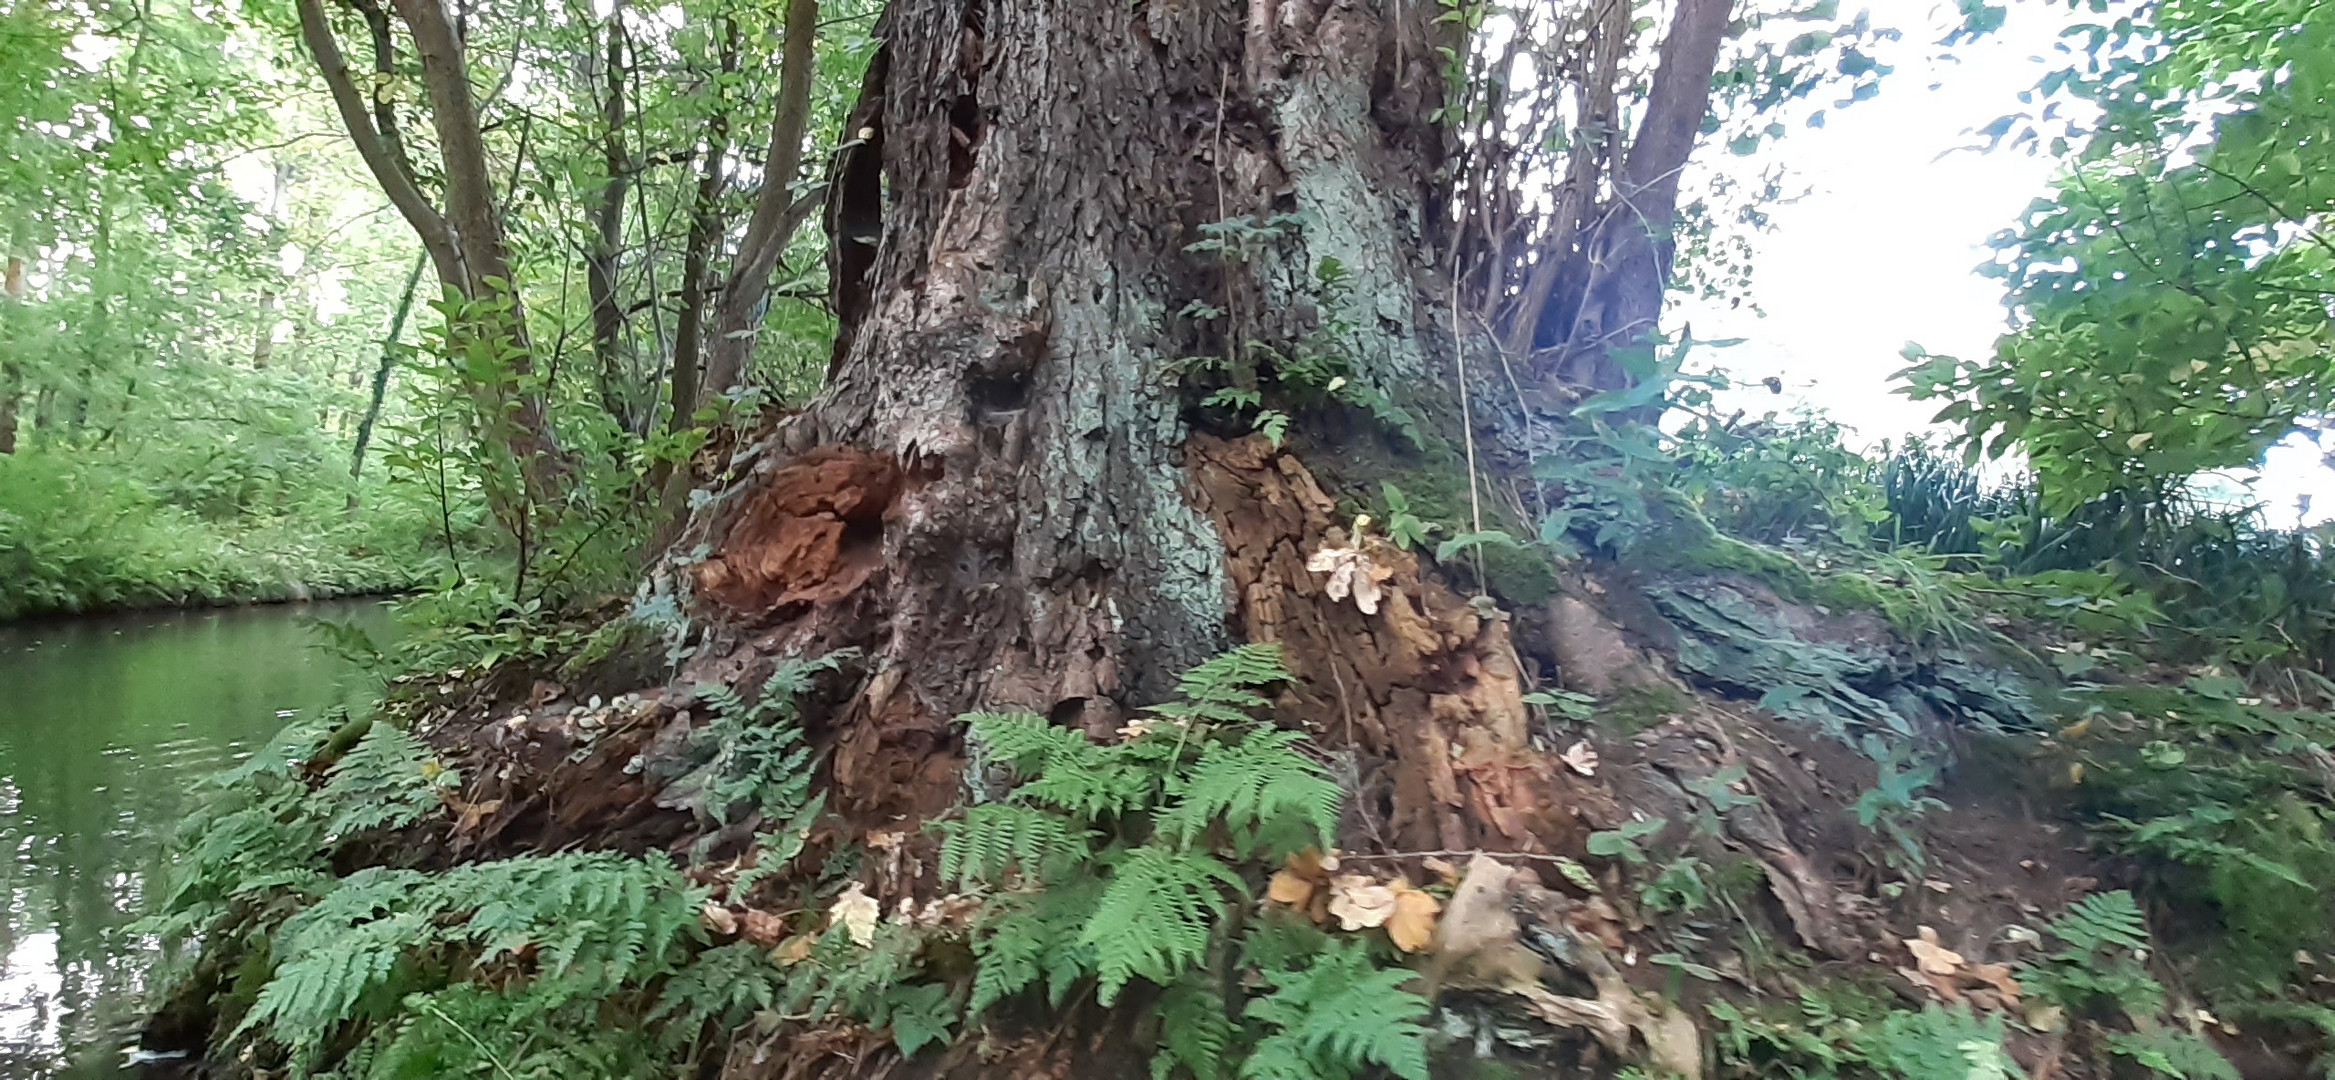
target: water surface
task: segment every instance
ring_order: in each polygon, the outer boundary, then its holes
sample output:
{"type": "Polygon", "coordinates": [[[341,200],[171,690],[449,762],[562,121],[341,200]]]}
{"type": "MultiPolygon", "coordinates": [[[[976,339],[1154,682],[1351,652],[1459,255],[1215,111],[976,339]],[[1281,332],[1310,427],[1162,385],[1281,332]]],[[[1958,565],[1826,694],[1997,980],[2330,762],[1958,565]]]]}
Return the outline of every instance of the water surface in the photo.
{"type": "Polygon", "coordinates": [[[167,839],[189,807],[195,780],[249,756],[293,717],[309,717],[362,692],[362,679],[347,662],[315,648],[309,619],[352,619],[378,637],[388,628],[388,613],[377,603],[353,602],[99,617],[0,627],[0,1079],[112,1080],[132,1074],[123,1062],[141,1019],[152,944],[127,930],[163,886],[167,839]]]}

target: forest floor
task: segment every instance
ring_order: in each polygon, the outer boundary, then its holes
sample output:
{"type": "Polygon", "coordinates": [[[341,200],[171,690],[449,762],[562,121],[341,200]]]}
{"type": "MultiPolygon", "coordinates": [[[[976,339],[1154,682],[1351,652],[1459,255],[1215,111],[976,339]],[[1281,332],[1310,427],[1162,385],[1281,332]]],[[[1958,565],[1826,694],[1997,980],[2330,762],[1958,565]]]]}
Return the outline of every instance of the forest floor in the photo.
{"type": "MultiPolygon", "coordinates": [[[[1326,957],[1366,949],[1434,1011],[1382,1021],[1418,1035],[1444,1075],[2027,1077],[2304,1077],[2319,1049],[2320,838],[2309,809],[2335,782],[2327,719],[2298,680],[2287,699],[2212,662],[2146,658],[2070,621],[1990,611],[1941,634],[1839,598],[1894,595],[1839,587],[1781,552],[1714,534],[1646,560],[1570,560],[1542,601],[1472,599],[1452,570],[1368,536],[1352,542],[1377,567],[1375,607],[1315,571],[1282,576],[1270,626],[1290,667],[1212,690],[1196,671],[1184,709],[1250,699],[1299,725],[1313,776],[1336,782],[1332,848],[1240,859],[1228,925],[1294,926],[1326,957]]],[[[734,1077],[1140,1073],[1138,1046],[1158,1040],[1157,1071],[1274,1047],[1272,1008],[1299,968],[1234,977],[1251,1021],[1196,1058],[1177,1050],[1180,978],[1123,1000],[1094,952],[1065,951],[1063,979],[1103,979],[1097,998],[1050,1009],[1017,995],[1064,940],[1022,958],[1026,972],[997,993],[1000,925],[1033,896],[1075,894],[1079,877],[1034,893],[979,882],[1017,859],[1034,875],[1046,843],[968,854],[961,841],[1046,780],[1030,762],[1108,772],[1159,752],[1159,720],[1111,723],[1029,758],[994,718],[932,722],[892,710],[900,675],[810,644],[866,618],[856,599],[876,568],[850,537],[857,507],[888,503],[883,477],[824,459],[768,489],[694,568],[696,596],[732,614],[682,613],[650,593],[559,656],[399,676],[381,716],[292,747],[247,803],[300,826],[276,855],[339,922],[254,903],[246,882],[291,872],[199,863],[179,930],[276,924],[274,972],[214,947],[149,1034],[150,1046],[246,1053],[227,1073],[339,1054],[378,1069],[430,1023],[359,1008],[402,978],[413,1002],[475,986],[557,985],[537,947],[413,980],[396,947],[352,989],[295,967],[412,899],[348,899],[398,874],[402,889],[479,888],[485,872],[582,874],[591,852],[647,857],[627,925],[665,928],[621,952],[661,959],[596,991],[625,1016],[698,1018],[682,1037],[698,1075],[734,1077]],[[712,984],[718,959],[726,1006],[674,1004],[712,984]]],[[[1288,521],[1218,522],[1236,558],[1268,576],[1274,537],[1329,513],[1329,500],[1280,454],[1218,453],[1219,478],[1288,521]]],[[[1105,882],[1155,846],[1104,817],[1088,823],[1105,882]]],[[[1266,830],[1271,795],[1252,819],[1224,817],[1215,862],[1266,830]]],[[[565,1013],[571,992],[526,1017],[612,1036],[565,1013]]],[[[1382,1047],[1354,1060],[1410,1076],[1409,1058],[1382,1047]]],[[[544,917],[590,940],[546,884],[544,917]]],[[[444,898],[437,918],[484,920],[444,898]]]]}

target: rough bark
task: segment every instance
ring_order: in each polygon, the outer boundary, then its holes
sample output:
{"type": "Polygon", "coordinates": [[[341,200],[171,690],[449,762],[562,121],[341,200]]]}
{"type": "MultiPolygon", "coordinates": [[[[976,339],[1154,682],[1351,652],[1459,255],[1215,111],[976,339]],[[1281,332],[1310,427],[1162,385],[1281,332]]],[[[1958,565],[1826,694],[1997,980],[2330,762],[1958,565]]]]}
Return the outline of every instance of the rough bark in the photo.
{"type": "MultiPolygon", "coordinates": [[[[374,428],[378,420],[395,362],[404,325],[410,313],[425,260],[418,258],[409,275],[382,343],[380,357],[371,378],[368,405],[357,427],[351,459],[351,481],[360,480],[374,428]]],[[[350,497],[350,509],[354,511],[356,495],[352,490],[350,497]]]]}
{"type": "MultiPolygon", "coordinates": [[[[22,373],[14,361],[0,361],[0,454],[14,454],[17,442],[19,402],[23,392],[22,373]]],[[[24,265],[21,256],[9,256],[6,262],[4,274],[0,274],[0,302],[12,305],[21,301],[24,291],[24,265]]]]}
{"type": "Polygon", "coordinates": [[[872,677],[834,725],[834,805],[862,823],[938,813],[957,799],[955,715],[974,708],[1023,708],[1107,734],[1131,707],[1164,699],[1177,673],[1237,641],[1280,641],[1297,676],[1280,716],[1357,755],[1366,799],[1394,808],[1394,831],[1362,845],[1537,850],[1566,843],[1599,814],[1526,749],[1520,668],[1503,618],[1422,577],[1415,559],[1372,540],[1392,597],[1372,613],[1331,595],[1306,559],[1345,538],[1331,500],[1297,453],[1192,430],[1196,411],[1174,365],[1227,339],[1288,344],[1319,320],[1303,285],[1324,257],[1346,267],[1366,334],[1353,376],[1388,390],[1433,425],[1451,384],[1448,290],[1433,256],[1445,138],[1428,120],[1441,92],[1431,8],[1367,9],[1340,2],[1191,8],[1072,0],[903,0],[890,8],[828,192],[840,333],[827,390],[749,459],[744,478],[698,513],[672,567],[712,632],[687,678],[734,679],[769,654],[866,647],[872,677]],[[1291,211],[1310,218],[1302,231],[1246,265],[1186,251],[1208,222],[1291,211]],[[1269,302],[1242,305],[1234,326],[1200,326],[1178,312],[1228,289],[1228,274],[1269,302]]]}

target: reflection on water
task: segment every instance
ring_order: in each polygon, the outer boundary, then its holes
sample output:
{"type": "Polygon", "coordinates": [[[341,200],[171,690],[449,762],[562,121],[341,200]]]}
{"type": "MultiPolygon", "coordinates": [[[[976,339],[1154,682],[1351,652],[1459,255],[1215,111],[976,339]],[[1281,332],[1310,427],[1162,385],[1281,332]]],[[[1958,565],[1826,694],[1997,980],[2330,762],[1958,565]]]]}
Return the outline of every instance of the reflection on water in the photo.
{"type": "Polygon", "coordinates": [[[387,628],[387,615],[378,604],[358,603],[118,616],[0,628],[0,1077],[93,1079],[126,1076],[122,1063],[144,1006],[144,977],[153,947],[127,929],[163,885],[164,845],[174,824],[188,810],[193,782],[258,750],[292,716],[310,716],[345,699],[359,681],[345,662],[311,647],[310,617],[353,618],[377,635],[387,628]]]}

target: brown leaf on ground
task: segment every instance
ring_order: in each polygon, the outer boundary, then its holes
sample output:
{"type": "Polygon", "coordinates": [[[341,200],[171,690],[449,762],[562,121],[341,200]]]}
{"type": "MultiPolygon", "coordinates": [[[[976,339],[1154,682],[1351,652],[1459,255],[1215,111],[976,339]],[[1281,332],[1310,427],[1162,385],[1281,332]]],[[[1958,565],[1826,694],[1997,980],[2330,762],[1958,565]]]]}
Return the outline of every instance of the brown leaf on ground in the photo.
{"type": "Polygon", "coordinates": [[[1965,973],[1966,978],[1983,983],[1999,996],[2007,1007],[2016,1007],[2021,1003],[2022,989],[2013,977],[2007,964],[1995,963],[1971,965],[1965,973]]]}
{"type": "Polygon", "coordinates": [[[707,901],[701,911],[700,923],[708,932],[722,936],[734,935],[738,929],[738,921],[736,915],[726,907],[712,901],[707,901]]]}
{"type": "Polygon", "coordinates": [[[809,957],[815,944],[815,936],[808,934],[799,934],[787,939],[771,951],[770,960],[782,967],[789,967],[801,962],[809,957]]]}
{"type": "Polygon", "coordinates": [[[1940,946],[1937,933],[1932,927],[1920,926],[1917,930],[1918,937],[1911,939],[1904,939],[1904,943],[1917,962],[1919,969],[1926,974],[1951,976],[1961,971],[1966,962],[1960,954],[1940,946]]]}
{"type": "Polygon", "coordinates": [[[1964,1000],[1954,978],[1949,975],[1934,974],[1914,968],[1898,968],[1897,972],[1920,989],[1926,991],[1931,998],[1950,1004],[1958,1003],[1964,1000]]]}
{"type": "Polygon", "coordinates": [[[750,909],[745,911],[740,923],[741,937],[760,947],[773,947],[788,935],[784,917],[774,913],[750,909]]]}

